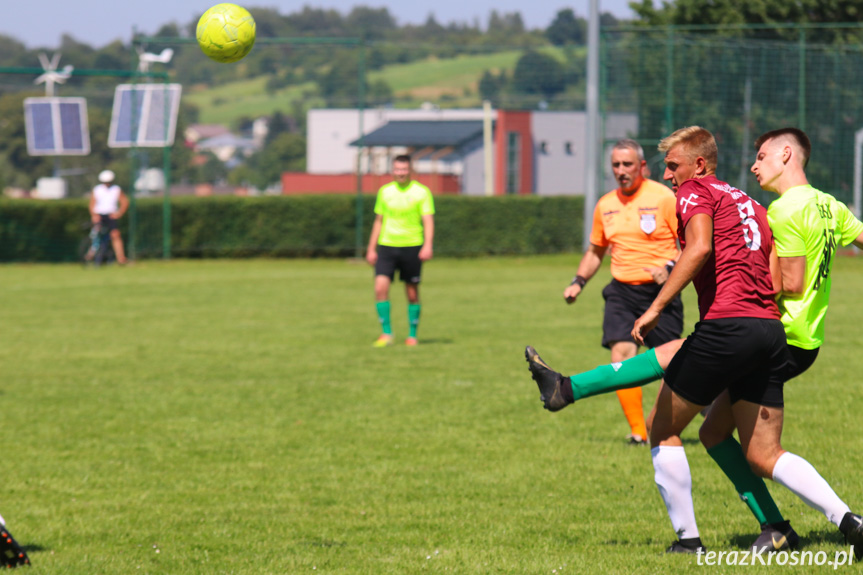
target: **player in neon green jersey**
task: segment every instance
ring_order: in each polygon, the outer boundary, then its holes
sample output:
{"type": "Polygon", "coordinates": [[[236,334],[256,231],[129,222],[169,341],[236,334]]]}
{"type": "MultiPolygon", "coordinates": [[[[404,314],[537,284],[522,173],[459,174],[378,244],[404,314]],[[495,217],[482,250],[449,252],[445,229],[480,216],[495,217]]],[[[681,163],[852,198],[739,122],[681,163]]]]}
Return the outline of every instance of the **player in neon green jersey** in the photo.
{"type": "MultiPolygon", "coordinates": [[[[824,340],[824,322],[828,307],[832,279],[830,274],[836,247],[852,244],[863,245],[863,225],[842,202],[810,186],[804,170],[809,158],[811,145],[806,134],[794,127],[766,132],[756,140],[757,156],[752,168],[762,189],[780,195],[768,207],[768,221],[773,232],[782,280],[782,289],[778,302],[789,351],[793,360],[788,375],[788,380],[806,371],[813,363],[824,340]]],[[[785,542],[795,543],[796,535],[769,499],[748,491],[756,482],[754,472],[784,485],[835,524],[855,548],[859,559],[863,550],[863,523],[833,491],[828,484],[806,460],[784,450],[781,446],[782,412],[777,421],[764,420],[764,424],[774,429],[770,443],[743,450],[733,435],[735,424],[731,403],[726,393],[712,407],[700,431],[700,437],[707,450],[743,496],[754,496],[755,505],[750,507],[763,526],[762,534],[754,545],[771,549],[785,542]],[[766,512],[759,516],[758,508],[766,512]]]]}
{"type": "Polygon", "coordinates": [[[389,289],[397,269],[405,285],[408,304],[409,334],[404,344],[411,346],[417,345],[417,332],[421,309],[419,294],[422,263],[433,257],[434,220],[434,208],[432,196],[428,188],[412,179],[411,158],[406,155],[400,155],[393,159],[393,180],[379,189],[374,210],[376,215],[370,236],[366,259],[375,269],[375,285],[376,311],[383,331],[373,345],[377,348],[392,345],[393,335],[390,317],[389,289]]]}

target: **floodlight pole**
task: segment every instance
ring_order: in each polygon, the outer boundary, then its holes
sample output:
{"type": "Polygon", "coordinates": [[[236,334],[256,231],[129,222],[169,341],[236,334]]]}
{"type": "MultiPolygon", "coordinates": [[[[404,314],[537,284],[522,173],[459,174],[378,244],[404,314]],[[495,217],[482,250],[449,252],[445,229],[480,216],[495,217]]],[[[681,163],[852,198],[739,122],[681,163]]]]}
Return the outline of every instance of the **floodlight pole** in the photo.
{"type": "Polygon", "coordinates": [[[590,10],[588,24],[587,92],[587,117],[585,173],[584,231],[582,246],[585,251],[589,248],[594,206],[596,202],[599,164],[599,51],[599,0],[590,0],[590,10]]]}
{"type": "Polygon", "coordinates": [[[164,176],[163,205],[163,259],[171,259],[171,207],[170,184],[170,173],[171,169],[170,154],[170,146],[163,146],[163,172],[164,176]]]}
{"type": "Polygon", "coordinates": [[[363,215],[364,209],[363,186],[362,159],[364,144],[365,83],[365,41],[359,42],[358,65],[358,123],[359,131],[357,165],[357,185],[355,228],[355,258],[363,258],[363,215]]]}
{"type": "Polygon", "coordinates": [[[863,214],[863,186],[863,127],[855,132],[854,153],[854,169],[853,192],[853,211],[859,219],[863,214]]]}
{"type": "MultiPolygon", "coordinates": [[[[163,219],[163,240],[162,245],[163,259],[171,259],[171,214],[170,191],[170,147],[167,143],[163,147],[163,219]]],[[[145,52],[144,42],[140,42],[136,50],[138,57],[138,73],[148,74],[150,64],[155,62],[166,64],[172,59],[173,50],[169,48],[162,50],[161,54],[150,54],[145,52]]],[[[164,104],[165,108],[164,119],[165,119],[164,134],[168,134],[171,120],[170,107],[170,100],[167,96],[168,88],[168,77],[166,74],[164,78],[165,90],[164,104]]],[[[133,28],[133,38],[137,37],[137,33],[133,28]]]]}

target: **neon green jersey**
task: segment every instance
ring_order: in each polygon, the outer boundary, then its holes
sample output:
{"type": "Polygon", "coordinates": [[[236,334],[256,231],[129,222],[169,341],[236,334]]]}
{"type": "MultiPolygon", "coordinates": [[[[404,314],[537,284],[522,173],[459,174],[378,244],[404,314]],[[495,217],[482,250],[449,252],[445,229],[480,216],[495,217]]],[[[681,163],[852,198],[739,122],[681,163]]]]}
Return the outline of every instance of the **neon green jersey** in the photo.
{"type": "Polygon", "coordinates": [[[411,181],[404,189],[396,182],[391,182],[383,186],[379,190],[374,210],[375,214],[383,216],[381,232],[378,241],[379,245],[394,247],[418,246],[424,243],[422,216],[434,214],[434,208],[432,196],[428,188],[416,181],[411,181]]]}
{"type": "Polygon", "coordinates": [[[788,344],[804,349],[811,350],[820,347],[824,340],[824,324],[830,296],[833,258],[836,247],[848,245],[863,232],[863,223],[858,220],[843,203],[809,185],[791,188],[768,206],[768,221],[773,232],[777,253],[781,257],[806,256],[806,268],[803,294],[799,296],[782,296],[778,302],[788,344]]]}

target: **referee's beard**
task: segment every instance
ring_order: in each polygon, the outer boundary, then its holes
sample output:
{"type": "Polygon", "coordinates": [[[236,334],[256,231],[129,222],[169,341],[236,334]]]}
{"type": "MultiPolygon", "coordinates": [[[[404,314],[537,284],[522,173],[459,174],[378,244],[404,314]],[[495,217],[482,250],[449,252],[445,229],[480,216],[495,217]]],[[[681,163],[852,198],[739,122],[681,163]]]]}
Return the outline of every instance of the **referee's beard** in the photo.
{"type": "Polygon", "coordinates": [[[628,196],[634,194],[640,187],[644,180],[644,176],[640,176],[633,181],[628,187],[625,182],[629,181],[629,176],[623,176],[618,180],[620,185],[619,191],[623,194],[628,196]]]}

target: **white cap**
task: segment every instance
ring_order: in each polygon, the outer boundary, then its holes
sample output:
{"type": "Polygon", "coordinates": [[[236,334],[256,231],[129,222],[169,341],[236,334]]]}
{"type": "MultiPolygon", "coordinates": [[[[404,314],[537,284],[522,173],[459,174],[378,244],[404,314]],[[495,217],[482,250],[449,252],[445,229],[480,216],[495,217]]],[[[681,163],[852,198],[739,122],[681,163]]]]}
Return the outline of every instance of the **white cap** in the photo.
{"type": "Polygon", "coordinates": [[[98,176],[98,180],[103,183],[109,183],[114,181],[115,175],[113,171],[109,170],[103,170],[98,176]]]}

